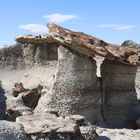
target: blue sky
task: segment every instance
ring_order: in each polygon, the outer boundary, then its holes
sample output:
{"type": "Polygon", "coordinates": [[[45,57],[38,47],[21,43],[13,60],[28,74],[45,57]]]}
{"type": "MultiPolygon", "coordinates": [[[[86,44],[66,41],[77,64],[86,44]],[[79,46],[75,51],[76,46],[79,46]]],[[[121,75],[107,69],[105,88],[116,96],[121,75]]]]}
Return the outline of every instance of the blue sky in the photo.
{"type": "Polygon", "coordinates": [[[41,33],[47,33],[46,23],[50,22],[54,22],[64,27],[72,29],[77,31],[81,31],[92,35],[102,39],[111,43],[119,44],[123,42],[123,41],[127,39],[131,39],[139,43],[140,43],[140,7],[139,9],[140,4],[140,0],[68,0],[27,0],[0,0],[0,46],[4,44],[14,44],[14,37],[17,35],[32,33],[34,34],[41,33]]]}

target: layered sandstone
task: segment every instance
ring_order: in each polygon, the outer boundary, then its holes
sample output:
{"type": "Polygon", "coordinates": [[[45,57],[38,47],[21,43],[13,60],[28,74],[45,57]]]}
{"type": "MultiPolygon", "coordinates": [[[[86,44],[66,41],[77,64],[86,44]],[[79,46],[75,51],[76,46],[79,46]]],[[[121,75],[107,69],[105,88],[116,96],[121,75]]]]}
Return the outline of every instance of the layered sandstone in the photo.
{"type": "MultiPolygon", "coordinates": [[[[139,54],[140,50],[139,45],[131,41],[126,41],[120,46],[111,44],[104,41],[88,35],[80,32],[75,32],[61,27],[54,24],[48,24],[49,30],[53,38],[61,42],[62,45],[69,50],[73,50],[70,52],[76,52],[80,54],[84,54],[85,56],[94,58],[95,55],[99,55],[105,59],[101,65],[100,73],[101,71],[101,77],[95,79],[94,84],[97,85],[97,79],[100,84],[98,88],[99,92],[100,106],[101,106],[100,110],[101,114],[106,126],[113,127],[127,127],[132,128],[135,124],[136,119],[139,117],[140,104],[139,95],[140,94],[139,89],[139,61],[140,63],[139,54]]],[[[91,99],[96,99],[97,96],[93,95],[95,96],[88,101],[90,103],[91,99]]],[[[80,66],[83,70],[85,65],[86,64],[82,64],[83,68],[80,66]]],[[[65,66],[69,64],[71,63],[66,63],[65,66]]],[[[88,81],[83,83],[88,84],[88,81]]],[[[63,87],[67,85],[63,84],[63,87]]],[[[59,68],[59,73],[61,70],[59,68]]],[[[63,83],[63,80],[60,81],[63,83]]],[[[79,74],[77,71],[77,75],[79,74]]],[[[78,81],[77,83],[76,85],[78,85],[78,81]]],[[[60,109],[61,111],[61,106],[60,109]]]]}
{"type": "MultiPolygon", "coordinates": [[[[119,45],[110,44],[102,40],[84,33],[72,31],[53,24],[48,24],[50,35],[25,35],[16,37],[17,44],[8,47],[0,48],[0,55],[0,119],[5,119],[13,121],[20,116],[19,120],[25,127],[25,129],[30,133],[31,131],[35,134],[29,134],[31,139],[44,139],[42,138],[53,139],[57,138],[69,140],[73,138],[80,140],[87,140],[91,138],[89,133],[94,131],[87,131],[91,128],[87,123],[80,126],[76,119],[86,119],[92,123],[92,126],[96,125],[97,126],[111,128],[132,128],[136,129],[140,128],[139,124],[140,112],[140,71],[139,67],[140,61],[139,55],[140,49],[140,45],[132,41],[128,40],[119,45]],[[38,90],[37,85],[42,85],[44,89],[38,90]],[[60,131],[56,133],[57,130],[63,130],[63,135],[60,131]],[[17,93],[16,96],[13,96],[13,91],[17,93]],[[72,121],[68,116],[73,116],[72,121]],[[73,124],[73,118],[77,122],[73,124]],[[50,118],[45,116],[51,114],[50,118]],[[71,132],[65,131],[67,130],[72,130],[71,132]],[[74,133],[79,137],[75,137],[74,133]],[[38,121],[41,126],[38,126],[38,121]],[[84,136],[89,136],[88,139],[84,136]],[[47,133],[48,130],[52,131],[47,133]],[[63,127],[61,124],[63,121],[63,127]],[[55,122],[56,125],[52,124],[55,122]]],[[[124,138],[126,135],[132,139],[132,135],[136,134],[135,140],[139,137],[139,133],[134,130],[130,132],[130,130],[126,129],[122,131],[117,129],[103,129],[97,128],[100,139],[111,139],[111,140],[124,138]]],[[[11,131],[10,135],[16,134],[15,131],[11,131]]],[[[3,138],[7,137],[6,133],[3,138]]],[[[0,135],[4,135],[1,132],[0,135]]]]}

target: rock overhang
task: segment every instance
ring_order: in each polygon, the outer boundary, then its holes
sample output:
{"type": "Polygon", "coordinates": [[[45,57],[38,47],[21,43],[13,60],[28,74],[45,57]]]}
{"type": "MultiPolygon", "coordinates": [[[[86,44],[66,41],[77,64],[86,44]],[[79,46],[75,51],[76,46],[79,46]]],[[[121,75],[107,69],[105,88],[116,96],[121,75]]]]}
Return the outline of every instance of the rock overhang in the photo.
{"type": "Polygon", "coordinates": [[[131,66],[136,66],[140,65],[140,45],[135,43],[135,42],[129,40],[122,43],[122,45],[117,45],[108,43],[102,40],[90,35],[84,34],[86,33],[71,31],[73,30],[66,29],[57,25],[53,23],[49,23],[47,26],[49,31],[49,34],[45,34],[33,35],[32,34],[20,35],[15,37],[15,41],[18,43],[25,43],[30,44],[28,43],[35,44],[41,44],[45,43],[50,44],[60,44],[69,48],[70,49],[82,54],[86,55],[86,56],[94,58],[96,56],[94,55],[100,56],[110,61],[118,61],[124,64],[133,65],[131,66]]]}
{"type": "Polygon", "coordinates": [[[27,34],[25,35],[20,35],[15,37],[15,41],[19,43],[30,43],[34,44],[47,43],[52,44],[50,43],[55,43],[59,42],[56,40],[51,36],[47,34],[31,35],[33,34],[27,34]]]}
{"type": "Polygon", "coordinates": [[[84,54],[90,57],[95,57],[93,56],[97,55],[101,56],[108,60],[118,61],[122,63],[131,65],[135,66],[140,65],[140,49],[139,45],[134,45],[133,48],[131,44],[131,48],[129,44],[125,45],[126,43],[119,46],[120,45],[111,44],[90,35],[84,34],[86,33],[71,31],[73,30],[66,29],[55,24],[52,23],[47,25],[48,27],[49,32],[52,37],[53,38],[62,44],[65,45],[71,49],[83,54],[84,54]],[[135,47],[136,46],[138,47],[135,47]]]}

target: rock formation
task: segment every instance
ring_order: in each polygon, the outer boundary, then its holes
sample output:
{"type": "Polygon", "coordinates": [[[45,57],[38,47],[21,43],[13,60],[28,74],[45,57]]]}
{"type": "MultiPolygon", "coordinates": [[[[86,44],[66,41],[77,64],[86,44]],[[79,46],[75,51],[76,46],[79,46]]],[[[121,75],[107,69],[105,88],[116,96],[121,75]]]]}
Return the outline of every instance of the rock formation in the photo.
{"type": "MultiPolygon", "coordinates": [[[[34,40],[28,40],[27,38],[31,36],[27,35],[22,38],[21,36],[16,37],[16,41],[19,42],[14,45],[6,47],[4,47],[1,49],[0,50],[0,64],[1,68],[0,69],[13,69],[20,68],[22,69],[26,67],[28,68],[30,65],[30,67],[34,66],[38,64],[43,64],[43,65],[47,64],[47,61],[50,60],[57,60],[58,58],[57,52],[57,48],[59,44],[56,44],[56,42],[52,40],[51,42],[50,39],[51,38],[45,38],[46,40],[46,42],[45,42],[42,40],[38,41],[34,40]],[[25,41],[24,43],[25,37],[28,41],[27,42],[25,41]],[[47,42],[48,40],[48,43],[45,43],[47,42]]],[[[31,38],[38,38],[38,36],[34,36],[31,38]]]]}
{"type": "Polygon", "coordinates": [[[120,45],[116,45],[108,43],[102,40],[84,33],[72,31],[53,24],[47,24],[51,35],[32,35],[16,36],[16,45],[0,48],[0,117],[1,121],[0,138],[5,139],[23,139],[39,140],[43,139],[54,140],[81,140],[118,139],[139,139],[139,130],[128,130],[131,129],[139,129],[140,108],[140,70],[139,66],[140,62],[139,54],[140,50],[140,45],[130,40],[125,41],[120,45]],[[14,96],[12,95],[15,82],[17,83],[14,89],[14,96]],[[16,120],[20,125],[15,122],[8,122],[16,120]],[[118,128],[128,128],[126,129],[116,129],[118,128]]]}
{"type": "Polygon", "coordinates": [[[135,66],[125,65],[121,63],[117,62],[111,63],[109,61],[105,60],[102,65],[101,68],[102,82],[102,86],[104,97],[104,101],[103,105],[104,115],[106,119],[106,123],[109,124],[110,127],[120,128],[124,127],[128,128],[132,128],[132,126],[136,119],[140,114],[139,110],[140,105],[140,101],[138,98],[138,94],[136,90],[135,85],[138,81],[137,82],[137,78],[136,74],[140,72],[136,72],[138,68],[135,66]]]}
{"type": "MultiPolygon", "coordinates": [[[[56,40],[60,41],[63,46],[69,49],[93,58],[95,54],[101,56],[105,58],[101,66],[101,77],[96,78],[96,82],[93,83],[97,86],[97,79],[99,80],[100,84],[98,88],[100,91],[100,95],[98,99],[102,102],[99,103],[101,107],[100,109],[103,120],[107,123],[104,124],[113,127],[132,127],[133,123],[140,114],[140,106],[139,93],[140,95],[139,88],[140,88],[139,83],[139,66],[138,68],[139,62],[139,52],[140,50],[139,45],[131,41],[126,41],[120,46],[113,45],[91,36],[85,34],[80,32],[75,32],[58,26],[54,24],[48,24],[49,31],[56,40]]],[[[94,96],[95,100],[97,96],[94,96]]],[[[60,81],[63,82],[63,80],[60,81]]],[[[68,60],[68,55],[67,58],[68,60]]],[[[77,84],[78,86],[78,81],[77,84]]]]}
{"type": "Polygon", "coordinates": [[[87,116],[88,119],[96,124],[102,121],[102,118],[100,110],[101,110],[101,93],[98,87],[99,82],[98,84],[96,73],[96,66],[95,61],[82,55],[72,52],[68,50],[61,46],[58,51],[59,60],[58,61],[57,72],[53,87],[52,86],[51,92],[47,94],[41,99],[40,100],[36,110],[42,111],[40,110],[44,109],[46,111],[56,111],[60,114],[64,116],[72,114],[77,114],[77,113],[81,115],[87,116]]]}

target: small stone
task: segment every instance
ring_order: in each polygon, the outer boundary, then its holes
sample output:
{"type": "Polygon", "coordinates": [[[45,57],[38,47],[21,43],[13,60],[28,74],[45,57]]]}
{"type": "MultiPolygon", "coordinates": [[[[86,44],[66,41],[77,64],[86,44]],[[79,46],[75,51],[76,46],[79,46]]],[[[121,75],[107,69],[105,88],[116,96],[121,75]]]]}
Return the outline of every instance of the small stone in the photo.
{"type": "Polygon", "coordinates": [[[26,106],[33,108],[35,108],[35,106],[36,106],[39,99],[41,95],[41,92],[43,88],[44,87],[40,85],[39,84],[37,88],[34,88],[30,90],[22,96],[22,99],[26,106]]]}
{"type": "Polygon", "coordinates": [[[20,93],[28,91],[28,89],[25,89],[22,82],[18,83],[17,81],[14,86],[13,93],[12,93],[14,97],[17,97],[19,94],[20,93]]]}

